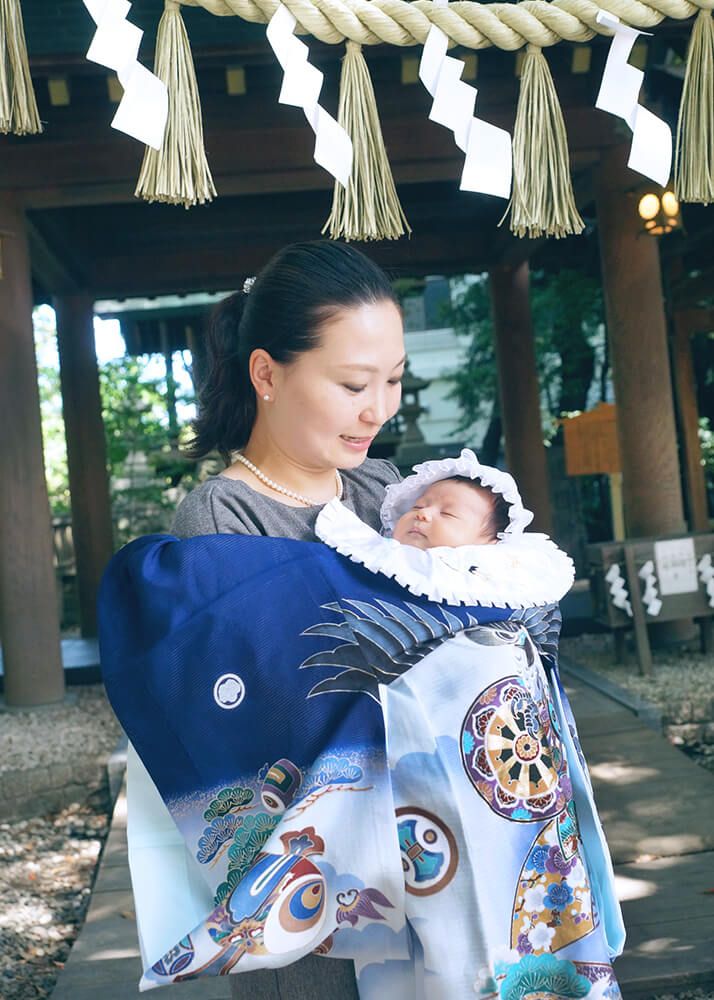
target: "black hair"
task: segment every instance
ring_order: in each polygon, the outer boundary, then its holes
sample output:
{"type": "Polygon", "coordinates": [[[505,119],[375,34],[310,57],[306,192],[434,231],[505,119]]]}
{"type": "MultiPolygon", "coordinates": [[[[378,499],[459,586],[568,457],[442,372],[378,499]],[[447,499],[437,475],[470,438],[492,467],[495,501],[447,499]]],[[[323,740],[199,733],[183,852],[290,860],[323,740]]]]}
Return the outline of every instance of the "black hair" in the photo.
{"type": "Polygon", "coordinates": [[[481,482],[480,478],[474,478],[462,476],[449,477],[449,481],[466,483],[483,495],[487,495],[491,501],[491,507],[488,519],[484,526],[485,530],[491,533],[494,540],[508,527],[510,521],[509,512],[509,505],[502,494],[496,492],[481,482]]]}
{"type": "Polygon", "coordinates": [[[248,293],[236,292],[219,303],[212,313],[207,334],[208,371],[198,393],[198,415],[193,426],[194,434],[184,451],[188,457],[198,460],[216,448],[229,465],[231,453],[244,447],[249,440],[257,414],[256,395],[249,376],[248,363],[252,351],[262,347],[277,363],[286,364],[319,345],[320,326],[341,309],[387,301],[398,302],[387,275],[365,255],[349,245],[326,240],[291,244],[278,252],[258,274],[248,293]]]}

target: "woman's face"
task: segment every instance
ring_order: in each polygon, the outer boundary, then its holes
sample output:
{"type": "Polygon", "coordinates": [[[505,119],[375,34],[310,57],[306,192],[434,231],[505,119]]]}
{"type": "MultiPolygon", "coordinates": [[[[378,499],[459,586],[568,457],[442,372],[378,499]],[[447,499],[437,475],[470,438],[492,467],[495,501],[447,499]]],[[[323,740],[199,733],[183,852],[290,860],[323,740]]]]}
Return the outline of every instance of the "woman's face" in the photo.
{"type": "Polygon", "coordinates": [[[319,345],[287,365],[276,364],[274,374],[274,399],[266,408],[270,436],[286,456],[305,469],[352,468],[361,464],[373,439],[383,425],[397,413],[401,398],[401,381],[405,359],[402,317],[394,302],[386,301],[342,309],[320,327],[319,345]]]}

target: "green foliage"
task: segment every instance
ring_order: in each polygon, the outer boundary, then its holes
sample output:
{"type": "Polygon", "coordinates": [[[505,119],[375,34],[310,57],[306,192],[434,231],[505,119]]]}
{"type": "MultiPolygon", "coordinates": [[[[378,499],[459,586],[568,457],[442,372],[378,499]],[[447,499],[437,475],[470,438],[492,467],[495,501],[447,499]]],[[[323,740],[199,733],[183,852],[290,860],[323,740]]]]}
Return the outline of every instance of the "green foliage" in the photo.
{"type": "MultiPolygon", "coordinates": [[[[180,483],[190,490],[196,479],[196,466],[181,456],[177,448],[178,441],[170,441],[165,377],[150,377],[151,357],[122,357],[100,366],[100,385],[107,452],[107,466],[110,479],[116,546],[142,534],[167,530],[177,502],[175,487],[180,483]]],[[[46,473],[51,509],[54,516],[70,514],[70,500],[54,316],[50,308],[40,307],[34,317],[46,473]]],[[[179,392],[177,402],[187,405],[193,398],[179,392]]]]}
{"type": "Polygon", "coordinates": [[[705,417],[699,419],[699,437],[702,453],[702,463],[704,467],[708,503],[710,516],[714,515],[714,432],[711,427],[711,421],[705,417]]]}
{"type": "Polygon", "coordinates": [[[48,307],[40,307],[34,311],[33,317],[38,374],[38,385],[40,400],[45,472],[52,516],[56,517],[69,515],[70,501],[66,448],[62,407],[54,314],[48,307]]]}
{"type": "MultiPolygon", "coordinates": [[[[188,489],[195,483],[195,463],[189,463],[177,450],[178,441],[170,441],[165,378],[152,378],[147,374],[151,359],[144,357],[125,357],[106,363],[100,371],[103,418],[107,443],[107,458],[112,484],[112,507],[117,545],[139,535],[167,530],[177,502],[174,488],[180,482],[188,489]]],[[[188,402],[188,398],[179,396],[179,401],[188,402]]]]}
{"type": "MultiPolygon", "coordinates": [[[[578,272],[565,270],[555,275],[538,272],[531,273],[531,305],[538,374],[541,388],[544,433],[548,439],[555,433],[558,419],[563,412],[584,409],[599,366],[600,382],[598,397],[603,398],[607,373],[602,297],[599,284],[593,279],[578,272]]],[[[488,276],[483,274],[470,281],[465,280],[445,318],[461,336],[468,338],[466,363],[450,379],[454,384],[449,397],[457,399],[462,412],[462,419],[454,434],[462,433],[479,420],[492,417],[497,396],[497,382],[488,276]]]]}

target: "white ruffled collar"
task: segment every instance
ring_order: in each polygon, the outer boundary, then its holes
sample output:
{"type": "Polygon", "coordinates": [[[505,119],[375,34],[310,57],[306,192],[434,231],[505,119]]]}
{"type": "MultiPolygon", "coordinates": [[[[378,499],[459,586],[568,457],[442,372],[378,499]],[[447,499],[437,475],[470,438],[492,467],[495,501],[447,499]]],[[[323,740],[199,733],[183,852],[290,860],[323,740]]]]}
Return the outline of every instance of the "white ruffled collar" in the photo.
{"type": "Polygon", "coordinates": [[[375,572],[394,579],[414,595],[444,603],[519,608],[558,602],[569,589],[575,576],[572,560],[545,535],[534,533],[507,534],[496,544],[439,547],[423,550],[380,535],[335,498],[324,506],[317,518],[314,530],[320,539],[341,554],[375,572]]]}

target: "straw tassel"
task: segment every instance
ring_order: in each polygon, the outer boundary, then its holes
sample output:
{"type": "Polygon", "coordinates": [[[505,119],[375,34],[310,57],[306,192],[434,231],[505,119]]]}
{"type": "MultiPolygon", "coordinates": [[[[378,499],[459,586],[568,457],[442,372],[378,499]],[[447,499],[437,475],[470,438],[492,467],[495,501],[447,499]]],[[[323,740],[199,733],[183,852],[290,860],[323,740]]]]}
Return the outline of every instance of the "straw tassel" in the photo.
{"type": "Polygon", "coordinates": [[[696,19],[690,41],[678,120],[674,179],[676,196],[681,201],[709,204],[714,201],[714,22],[711,11],[701,9],[696,19]]]}
{"type": "Polygon", "coordinates": [[[366,240],[396,239],[411,231],[398,198],[382,135],[373,87],[367,66],[359,44],[347,40],[341,75],[338,120],[351,138],[353,145],[353,162],[351,174],[346,188],[336,181],[331,213],[322,231],[323,235],[328,229],[331,239],[366,240]]]}
{"type": "Polygon", "coordinates": [[[558,238],[582,232],[584,224],[577,210],[571,181],[566,130],[558,98],[547,62],[540,48],[529,44],[524,61],[513,139],[514,168],[510,228],[515,235],[534,238],[546,235],[558,238]]]}
{"type": "Polygon", "coordinates": [[[19,0],[0,0],[0,132],[21,135],[42,132],[31,78],[21,10],[19,0]]]}
{"type": "Polygon", "coordinates": [[[135,195],[149,202],[158,201],[174,204],[183,204],[186,208],[212,200],[216,193],[204,149],[201,107],[194,67],[188,38],[178,5],[174,0],[168,0],[158,27],[154,73],[167,85],[169,101],[168,119],[161,149],[157,151],[147,146],[137,185],[135,195]]]}

